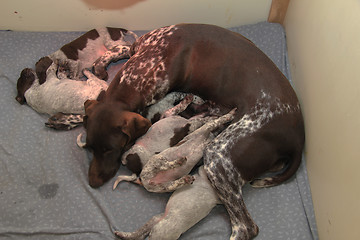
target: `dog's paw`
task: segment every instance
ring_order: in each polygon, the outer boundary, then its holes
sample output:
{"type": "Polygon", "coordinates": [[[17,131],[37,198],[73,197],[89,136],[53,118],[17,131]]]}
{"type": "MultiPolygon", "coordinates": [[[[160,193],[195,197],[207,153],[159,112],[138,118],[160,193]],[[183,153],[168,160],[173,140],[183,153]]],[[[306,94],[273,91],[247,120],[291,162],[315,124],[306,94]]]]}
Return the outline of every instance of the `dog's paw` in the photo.
{"type": "Polygon", "coordinates": [[[174,165],[173,166],[174,168],[183,166],[185,163],[186,165],[187,159],[186,157],[182,157],[174,161],[174,165]]]}
{"type": "Polygon", "coordinates": [[[191,175],[187,175],[183,177],[185,184],[191,184],[195,181],[195,177],[191,175]]]}
{"type": "Polygon", "coordinates": [[[132,233],[128,232],[115,231],[114,233],[117,238],[124,240],[131,240],[135,238],[132,238],[132,233]]]}

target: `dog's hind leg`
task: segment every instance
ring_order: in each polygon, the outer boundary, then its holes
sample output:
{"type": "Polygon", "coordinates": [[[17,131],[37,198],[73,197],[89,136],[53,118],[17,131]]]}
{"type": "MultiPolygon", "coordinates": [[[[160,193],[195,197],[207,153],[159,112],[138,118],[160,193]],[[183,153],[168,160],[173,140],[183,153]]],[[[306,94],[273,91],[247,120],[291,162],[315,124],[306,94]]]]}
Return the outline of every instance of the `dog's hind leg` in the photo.
{"type": "Polygon", "coordinates": [[[212,185],[216,190],[220,199],[224,205],[229,215],[232,227],[232,232],[230,240],[246,240],[251,239],[258,234],[258,227],[253,220],[246,208],[242,195],[242,191],[241,189],[245,182],[241,178],[240,174],[235,167],[234,167],[230,158],[223,155],[223,152],[219,151],[218,147],[213,144],[208,147],[204,152],[204,168],[209,179],[212,185]]]}
{"type": "Polygon", "coordinates": [[[115,235],[120,239],[125,240],[142,240],[146,238],[149,234],[155,224],[156,224],[160,221],[163,216],[163,214],[160,214],[153,217],[143,226],[136,231],[134,232],[127,232],[115,231],[115,235]]]}
{"type": "Polygon", "coordinates": [[[118,45],[108,51],[107,51],[99,58],[94,62],[93,66],[94,74],[101,79],[106,80],[107,80],[108,76],[107,71],[106,73],[106,68],[111,62],[115,62],[119,60],[124,59],[130,58],[130,47],[128,46],[118,45]]]}

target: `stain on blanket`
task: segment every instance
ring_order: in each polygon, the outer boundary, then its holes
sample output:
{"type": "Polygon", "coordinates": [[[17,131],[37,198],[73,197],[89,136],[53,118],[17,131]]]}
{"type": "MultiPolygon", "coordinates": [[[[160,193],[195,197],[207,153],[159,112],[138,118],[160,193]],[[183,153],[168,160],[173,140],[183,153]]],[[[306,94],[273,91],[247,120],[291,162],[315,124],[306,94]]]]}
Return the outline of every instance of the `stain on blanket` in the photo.
{"type": "Polygon", "coordinates": [[[56,196],[59,186],[57,183],[53,183],[49,184],[46,184],[42,185],[38,188],[38,192],[39,192],[41,198],[46,199],[50,199],[56,196]]]}

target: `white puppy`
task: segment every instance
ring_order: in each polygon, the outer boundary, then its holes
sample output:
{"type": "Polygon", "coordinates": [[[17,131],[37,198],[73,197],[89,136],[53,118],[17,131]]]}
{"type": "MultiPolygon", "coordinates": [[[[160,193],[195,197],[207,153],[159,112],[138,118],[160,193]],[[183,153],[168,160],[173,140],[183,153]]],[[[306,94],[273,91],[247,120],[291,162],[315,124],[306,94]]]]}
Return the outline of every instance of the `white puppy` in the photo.
{"type": "Polygon", "coordinates": [[[56,70],[52,69],[58,67],[54,64],[52,64],[47,71],[47,80],[41,85],[37,76],[33,70],[29,68],[24,69],[21,73],[20,79],[24,76],[30,86],[25,92],[24,96],[28,105],[38,112],[52,115],[59,112],[79,114],[84,114],[84,102],[89,99],[96,99],[100,92],[107,89],[108,85],[105,81],[99,79],[88,70],[84,70],[84,74],[88,77],[87,81],[79,81],[68,79],[58,79],[56,75],[56,70]]]}

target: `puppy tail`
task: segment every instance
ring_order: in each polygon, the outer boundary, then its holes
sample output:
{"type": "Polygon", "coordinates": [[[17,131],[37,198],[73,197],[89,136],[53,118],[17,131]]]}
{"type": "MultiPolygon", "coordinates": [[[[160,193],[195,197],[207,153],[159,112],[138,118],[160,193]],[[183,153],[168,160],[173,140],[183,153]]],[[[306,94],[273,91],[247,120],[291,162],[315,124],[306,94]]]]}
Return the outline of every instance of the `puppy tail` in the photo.
{"type": "Polygon", "coordinates": [[[254,179],[254,180],[250,182],[251,186],[255,188],[259,188],[270,187],[278,185],[284,182],[293,176],[296,172],[301,162],[302,158],[302,152],[297,152],[299,153],[293,155],[295,156],[286,164],[284,166],[279,172],[279,173],[273,176],[259,179],[254,179]]]}
{"type": "Polygon", "coordinates": [[[138,35],[133,32],[129,30],[127,30],[126,35],[131,36],[133,37],[135,41],[138,39],[138,35]]]}

